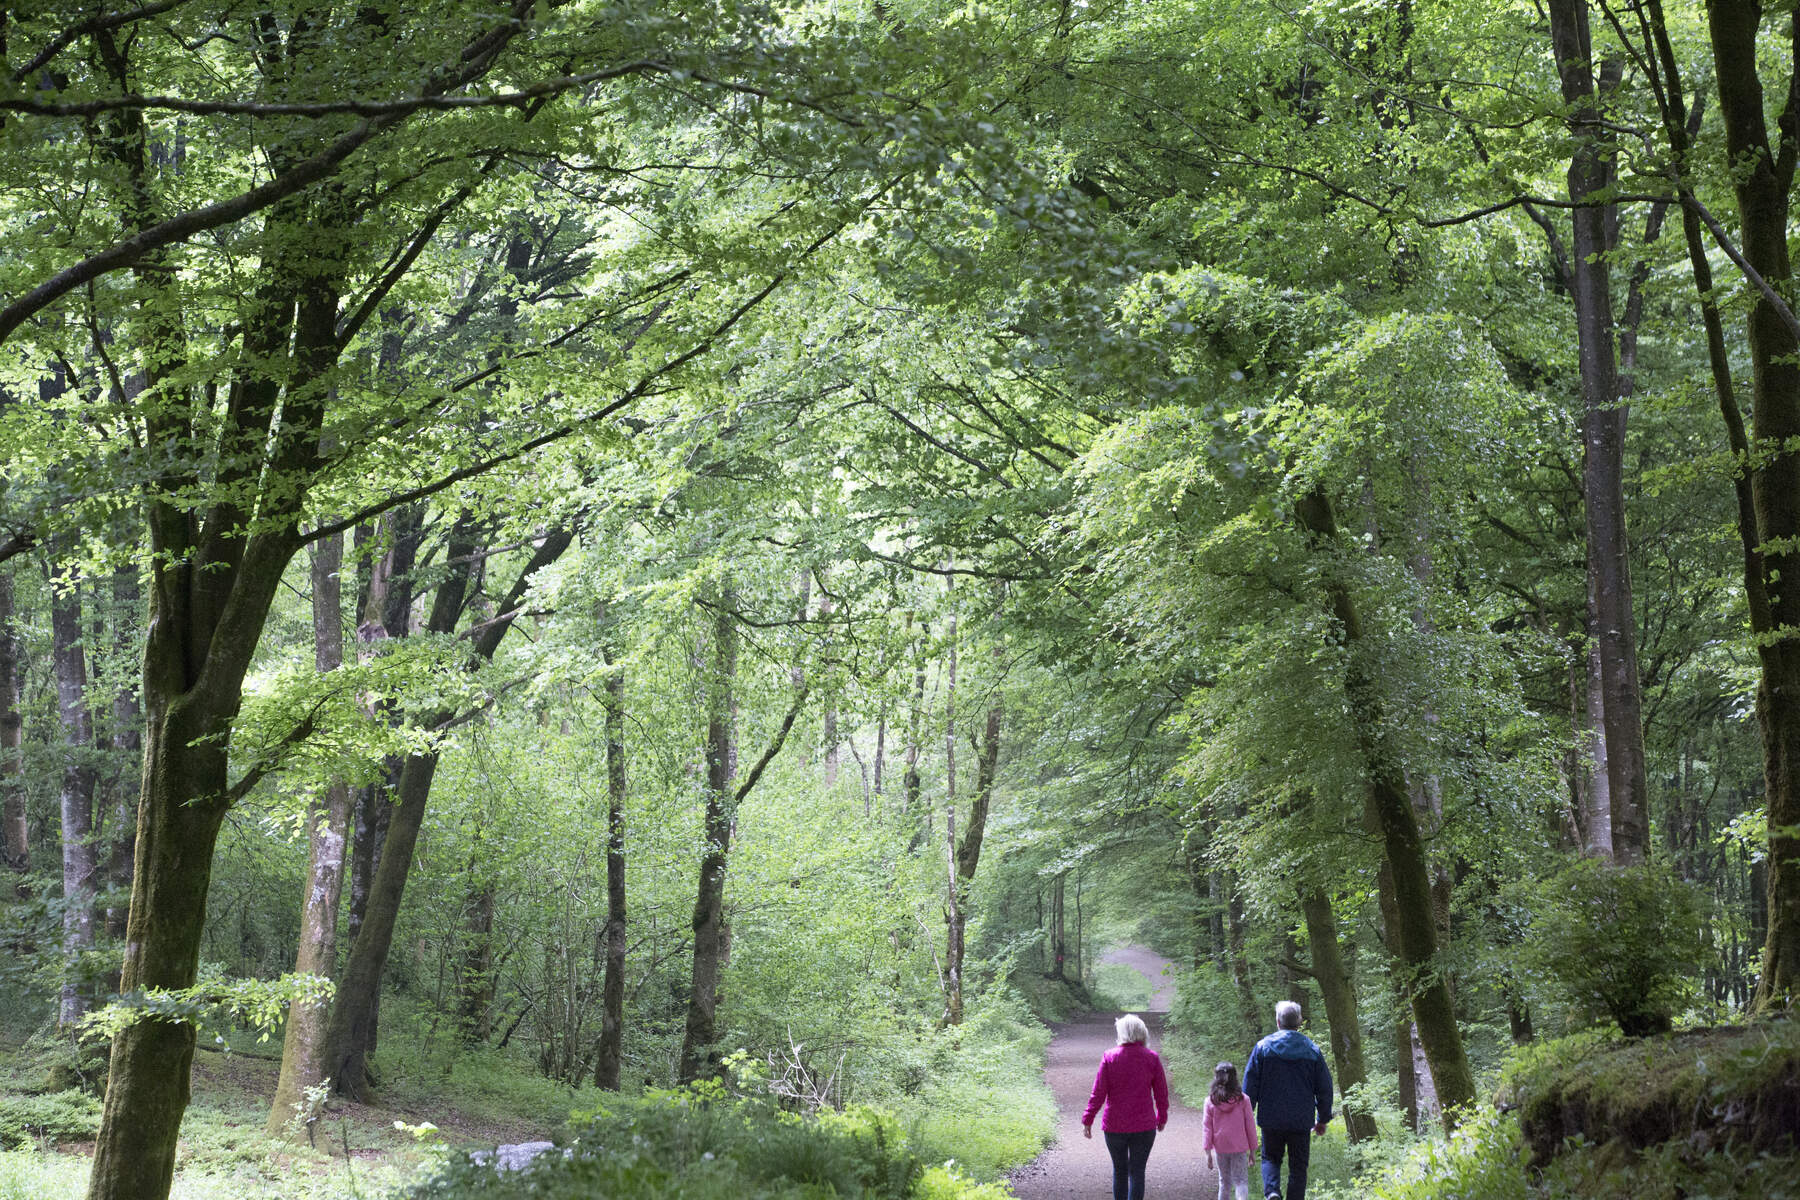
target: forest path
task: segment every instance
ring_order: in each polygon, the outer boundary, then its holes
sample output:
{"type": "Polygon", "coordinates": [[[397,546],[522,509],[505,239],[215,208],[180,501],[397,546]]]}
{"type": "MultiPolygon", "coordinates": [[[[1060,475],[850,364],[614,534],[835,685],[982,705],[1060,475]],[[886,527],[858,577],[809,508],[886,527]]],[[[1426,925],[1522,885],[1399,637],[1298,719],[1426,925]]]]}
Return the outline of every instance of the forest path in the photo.
{"type": "MultiPolygon", "coordinates": [[[[1080,1122],[1101,1056],[1116,1043],[1113,1012],[1092,1013],[1056,1028],[1047,1056],[1045,1078],[1056,1099],[1059,1117],[1057,1142],[1035,1160],[1012,1175],[1012,1186],[1020,1200],[1103,1199],[1111,1194],[1111,1162],[1098,1131],[1090,1142],[1082,1137],[1080,1122]]],[[[1202,1112],[1184,1106],[1172,1092],[1170,1121],[1150,1153],[1146,1179],[1146,1200],[1210,1200],[1217,1195],[1217,1174],[1206,1167],[1202,1141],[1202,1112]]],[[[1140,946],[1123,946],[1108,952],[1101,961],[1126,963],[1146,975],[1153,986],[1154,1006],[1165,1011],[1174,994],[1173,982],[1161,973],[1169,961],[1140,946]]],[[[1160,1049],[1163,1021],[1161,1011],[1143,1013],[1151,1032],[1150,1047],[1160,1049]]]]}

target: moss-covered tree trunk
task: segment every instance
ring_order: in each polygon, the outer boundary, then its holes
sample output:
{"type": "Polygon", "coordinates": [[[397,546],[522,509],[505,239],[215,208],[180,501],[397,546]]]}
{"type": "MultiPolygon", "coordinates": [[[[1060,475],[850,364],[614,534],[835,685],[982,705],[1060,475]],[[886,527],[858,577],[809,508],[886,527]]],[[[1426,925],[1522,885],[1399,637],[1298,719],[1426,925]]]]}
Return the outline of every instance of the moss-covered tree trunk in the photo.
{"type": "MultiPolygon", "coordinates": [[[[1800,995],[1800,331],[1794,312],[1793,274],[1788,242],[1790,198],[1800,146],[1800,89],[1784,81],[1787,94],[1777,121],[1778,140],[1770,140],[1758,61],[1758,34],[1763,6],[1748,0],[1712,0],[1707,9],[1728,156],[1741,229],[1742,263],[1769,289],[1753,288],[1747,329],[1752,379],[1750,481],[1769,628],[1759,636],[1763,673],[1756,700],[1763,753],[1769,841],[1767,880],[1767,931],[1755,1003],[1762,1008],[1791,1006],[1800,995]]],[[[1790,14],[1783,58],[1791,80],[1800,66],[1800,26],[1790,14]]]]}
{"type": "MultiPolygon", "coordinates": [[[[364,914],[337,989],[327,1033],[326,1072],[338,1092],[361,1099],[369,1091],[368,1060],[372,1052],[381,983],[438,763],[438,753],[431,751],[409,756],[403,763],[376,869],[370,884],[364,914]]],[[[490,660],[521,607],[531,581],[538,570],[559,558],[572,542],[572,532],[558,527],[543,537],[502,602],[497,616],[484,623],[474,641],[467,664],[471,669],[490,660]]],[[[432,633],[447,634],[455,630],[467,597],[472,562],[478,557],[474,523],[466,517],[459,519],[446,541],[449,573],[436,589],[426,627],[432,633]]],[[[453,711],[438,711],[423,718],[427,727],[442,725],[457,716],[453,711]]]]}
{"type": "Polygon", "coordinates": [[[685,1084],[712,1073],[716,1066],[716,1017],[726,940],[724,892],[734,820],[733,789],[737,754],[735,685],[737,666],[737,627],[732,590],[727,586],[720,589],[717,615],[712,630],[712,661],[707,682],[706,803],[703,824],[704,843],[691,925],[693,940],[691,984],[677,1078],[685,1084]]]}
{"type": "Polygon", "coordinates": [[[625,840],[625,804],[629,793],[624,735],[626,696],[623,669],[615,663],[605,683],[605,729],[608,784],[607,845],[607,920],[603,929],[604,957],[601,1027],[596,1057],[595,1086],[607,1090],[620,1090],[626,957],[627,907],[625,840]]]}
{"type": "Polygon", "coordinates": [[[1256,997],[1246,945],[1246,930],[1243,905],[1235,875],[1225,871],[1222,880],[1226,895],[1224,904],[1225,914],[1227,963],[1239,1007],[1239,1019],[1252,1037],[1260,1037],[1267,1025],[1262,1016],[1261,1006],[1256,997]]]}
{"type": "MultiPolygon", "coordinates": [[[[1460,1119],[1462,1107],[1475,1100],[1475,1088],[1445,974],[1438,958],[1438,942],[1429,864],[1402,766],[1389,742],[1385,700],[1368,663],[1360,615],[1350,588],[1335,562],[1324,573],[1324,586],[1346,654],[1345,694],[1356,739],[1366,764],[1365,823],[1381,840],[1384,862],[1390,874],[1393,900],[1392,949],[1404,979],[1447,1129],[1460,1119]]],[[[1329,498],[1317,487],[1296,504],[1295,519],[1312,536],[1321,554],[1336,556],[1338,534],[1329,498]]]]}
{"type": "Polygon", "coordinates": [[[962,977],[971,887],[978,868],[996,780],[1003,714],[1003,706],[997,702],[988,709],[977,761],[976,787],[967,823],[959,842],[955,829],[953,805],[947,807],[947,848],[950,852],[947,918],[949,929],[946,968],[951,1001],[946,1014],[946,1024],[960,1024],[963,1016],[962,977]]]}
{"type": "Polygon", "coordinates": [[[21,669],[21,645],[15,631],[14,591],[11,570],[0,566],[0,863],[10,870],[22,872],[29,868],[29,837],[26,817],[22,746],[23,723],[19,705],[21,669]]]}
{"type": "MultiPolygon", "coordinates": [[[[1339,1092],[1346,1093],[1367,1081],[1358,1000],[1354,977],[1347,968],[1339,948],[1337,928],[1331,902],[1322,890],[1314,889],[1302,895],[1302,908],[1308,935],[1312,972],[1321,992],[1331,1033],[1330,1041],[1339,1092]]],[[[1343,1106],[1347,1131],[1351,1143],[1374,1139],[1377,1133],[1373,1113],[1346,1100],[1343,1106]]]]}

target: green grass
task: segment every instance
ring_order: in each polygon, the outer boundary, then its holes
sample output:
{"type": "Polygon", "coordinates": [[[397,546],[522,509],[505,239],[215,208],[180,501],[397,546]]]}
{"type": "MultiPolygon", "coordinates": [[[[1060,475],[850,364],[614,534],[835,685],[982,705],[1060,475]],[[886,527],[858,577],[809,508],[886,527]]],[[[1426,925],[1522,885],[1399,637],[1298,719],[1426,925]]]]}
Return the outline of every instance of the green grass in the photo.
{"type": "Polygon", "coordinates": [[[1123,963],[1101,963],[1095,970],[1094,996],[1096,1009],[1141,1012],[1150,1007],[1153,996],[1153,986],[1151,980],[1138,970],[1123,963]]]}

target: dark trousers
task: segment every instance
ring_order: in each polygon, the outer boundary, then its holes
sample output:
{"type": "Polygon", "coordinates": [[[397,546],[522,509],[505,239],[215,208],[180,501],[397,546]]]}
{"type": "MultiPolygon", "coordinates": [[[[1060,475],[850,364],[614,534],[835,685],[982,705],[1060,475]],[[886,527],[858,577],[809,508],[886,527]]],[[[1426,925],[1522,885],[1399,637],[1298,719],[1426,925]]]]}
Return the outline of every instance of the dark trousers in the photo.
{"type": "Polygon", "coordinates": [[[1263,1128],[1261,1132],[1261,1167],[1264,1196],[1282,1191],[1280,1184],[1281,1165],[1285,1154],[1289,1161],[1289,1187],[1283,1194],[1285,1200],[1304,1200],[1310,1156],[1311,1129],[1288,1131],[1263,1128]]]}
{"type": "Polygon", "coordinates": [[[1106,1132],[1103,1136],[1113,1164],[1113,1200],[1143,1200],[1145,1193],[1145,1174],[1147,1159],[1156,1136],[1155,1129],[1140,1132],[1124,1133],[1106,1132]]]}

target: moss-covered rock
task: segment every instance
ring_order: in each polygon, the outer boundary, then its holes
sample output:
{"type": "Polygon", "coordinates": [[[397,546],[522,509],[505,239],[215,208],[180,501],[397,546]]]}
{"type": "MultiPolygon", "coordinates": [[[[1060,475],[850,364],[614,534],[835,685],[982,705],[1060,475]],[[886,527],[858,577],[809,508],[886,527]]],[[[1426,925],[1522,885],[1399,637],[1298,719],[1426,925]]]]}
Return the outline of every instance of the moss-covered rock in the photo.
{"type": "Polygon", "coordinates": [[[1689,1159],[1728,1148],[1749,1153],[1800,1154],[1800,1027],[1791,1019],[1744,1026],[1697,1030],[1638,1040],[1621,1040],[1585,1035],[1549,1043],[1521,1058],[1507,1074],[1500,1102],[1516,1107],[1533,1168],[1545,1168],[1572,1142],[1593,1147],[1612,1147],[1621,1154],[1667,1146],[1689,1159]]]}

